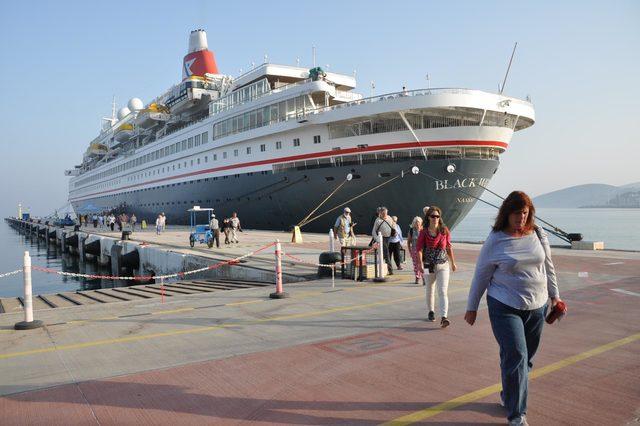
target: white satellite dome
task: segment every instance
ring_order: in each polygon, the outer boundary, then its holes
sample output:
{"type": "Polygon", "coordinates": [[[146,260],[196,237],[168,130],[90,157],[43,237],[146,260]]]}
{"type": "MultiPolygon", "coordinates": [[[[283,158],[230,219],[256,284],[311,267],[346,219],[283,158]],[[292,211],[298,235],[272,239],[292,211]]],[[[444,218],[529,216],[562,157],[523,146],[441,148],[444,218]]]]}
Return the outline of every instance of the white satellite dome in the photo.
{"type": "Polygon", "coordinates": [[[130,112],[130,109],[126,107],[123,107],[118,110],[117,115],[118,119],[121,120],[127,116],[130,112]]]}
{"type": "Polygon", "coordinates": [[[132,98],[128,103],[128,109],[132,111],[138,111],[144,108],[144,105],[142,101],[138,98],[132,98]]]}

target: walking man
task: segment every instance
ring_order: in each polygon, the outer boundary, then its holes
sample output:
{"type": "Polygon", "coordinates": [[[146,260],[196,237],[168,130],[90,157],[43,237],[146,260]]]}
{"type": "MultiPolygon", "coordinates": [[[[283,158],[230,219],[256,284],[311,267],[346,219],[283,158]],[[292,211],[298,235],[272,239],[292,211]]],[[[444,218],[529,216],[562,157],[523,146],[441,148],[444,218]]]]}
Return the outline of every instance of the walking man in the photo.
{"type": "Polygon", "coordinates": [[[398,270],[403,270],[401,263],[402,262],[401,255],[402,245],[404,241],[403,238],[402,233],[398,220],[397,216],[392,216],[392,220],[394,221],[395,225],[396,234],[390,237],[389,242],[389,248],[390,256],[395,262],[396,266],[398,270]]]}
{"type": "Polygon", "coordinates": [[[214,213],[212,216],[210,223],[210,229],[212,230],[214,241],[215,239],[216,247],[220,249],[220,229],[219,222],[214,213]]]}
{"type": "Polygon", "coordinates": [[[377,239],[378,232],[381,232],[383,238],[382,245],[384,260],[387,265],[389,275],[393,275],[393,270],[389,255],[389,239],[397,233],[395,225],[392,219],[388,214],[388,210],[385,206],[378,209],[378,217],[374,223],[372,231],[372,238],[377,239]]]}
{"type": "Polygon", "coordinates": [[[239,243],[237,235],[237,231],[242,232],[240,221],[240,220],[237,216],[237,215],[236,211],[232,213],[232,218],[230,219],[231,229],[231,241],[237,243],[239,243]]]}
{"type": "Polygon", "coordinates": [[[354,245],[355,236],[353,228],[356,224],[352,224],[351,211],[349,207],[345,207],[343,214],[338,217],[334,225],[334,238],[339,240],[341,246],[349,246],[354,245]]]}

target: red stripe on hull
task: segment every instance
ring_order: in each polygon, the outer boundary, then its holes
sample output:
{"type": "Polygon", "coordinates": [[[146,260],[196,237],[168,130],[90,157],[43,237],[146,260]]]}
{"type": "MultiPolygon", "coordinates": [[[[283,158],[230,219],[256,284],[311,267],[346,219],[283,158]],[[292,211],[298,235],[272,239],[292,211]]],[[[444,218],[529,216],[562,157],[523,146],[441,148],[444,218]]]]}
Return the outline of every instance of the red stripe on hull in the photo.
{"type": "Polygon", "coordinates": [[[68,201],[77,201],[98,195],[161,182],[192,176],[221,171],[268,164],[285,163],[302,160],[313,159],[358,153],[386,150],[391,150],[411,148],[465,146],[474,146],[497,147],[504,149],[508,147],[507,143],[499,141],[490,141],[452,140],[446,141],[414,142],[389,144],[378,145],[364,148],[351,148],[311,153],[250,162],[212,168],[172,176],[104,191],[85,195],[75,199],[71,199],[68,201]]]}

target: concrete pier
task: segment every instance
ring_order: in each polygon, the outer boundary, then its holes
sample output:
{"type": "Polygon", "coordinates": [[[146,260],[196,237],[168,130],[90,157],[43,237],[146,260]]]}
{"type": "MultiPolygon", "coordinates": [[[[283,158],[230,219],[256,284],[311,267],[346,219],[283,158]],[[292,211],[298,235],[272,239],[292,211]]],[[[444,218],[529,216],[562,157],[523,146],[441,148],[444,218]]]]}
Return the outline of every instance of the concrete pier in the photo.
{"type": "MultiPolygon", "coordinates": [[[[27,337],[11,329],[19,313],[0,315],[0,409],[2,425],[24,424],[25,419],[34,424],[340,424],[505,424],[505,413],[499,405],[500,376],[498,351],[483,305],[473,328],[462,320],[479,246],[456,244],[458,271],[453,274],[449,289],[451,326],[444,330],[426,320],[424,286],[413,284],[412,272],[404,270],[380,284],[337,280],[334,289],[330,279],[283,284],[291,298],[279,300],[268,299],[273,286],[173,296],[163,304],[159,298],[36,311],[35,316],[45,322],[44,329],[32,331],[27,337]]],[[[531,376],[528,416],[529,424],[633,424],[638,421],[638,401],[640,385],[640,253],[603,251],[586,252],[552,249],[562,296],[569,306],[569,315],[557,324],[546,326],[531,376]]]]}

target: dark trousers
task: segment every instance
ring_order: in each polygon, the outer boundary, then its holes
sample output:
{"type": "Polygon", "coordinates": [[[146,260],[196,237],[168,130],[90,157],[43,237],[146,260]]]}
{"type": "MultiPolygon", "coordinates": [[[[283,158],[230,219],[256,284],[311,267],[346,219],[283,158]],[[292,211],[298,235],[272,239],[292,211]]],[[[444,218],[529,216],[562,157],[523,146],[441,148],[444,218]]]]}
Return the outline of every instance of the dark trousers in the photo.
{"type": "Polygon", "coordinates": [[[390,241],[389,246],[390,257],[394,260],[397,267],[399,270],[401,267],[401,243],[399,242],[391,242],[390,241]]]}
{"type": "Polygon", "coordinates": [[[114,231],[114,227],[115,225],[116,224],[112,223],[108,226],[110,226],[111,231],[114,231]]]}
{"type": "Polygon", "coordinates": [[[390,275],[393,271],[392,265],[390,260],[389,247],[389,237],[383,237],[383,244],[382,242],[383,248],[383,257],[386,264],[387,264],[390,275]]]}
{"type": "Polygon", "coordinates": [[[215,241],[217,249],[218,248],[220,248],[220,231],[219,229],[215,229],[213,232],[213,237],[215,241]]]}
{"type": "Polygon", "coordinates": [[[527,413],[528,375],[532,367],[532,360],[539,346],[546,310],[546,305],[538,309],[532,310],[519,310],[511,307],[487,295],[487,302],[492,330],[500,348],[500,362],[503,391],[501,395],[508,413],[509,421],[527,413]]]}

